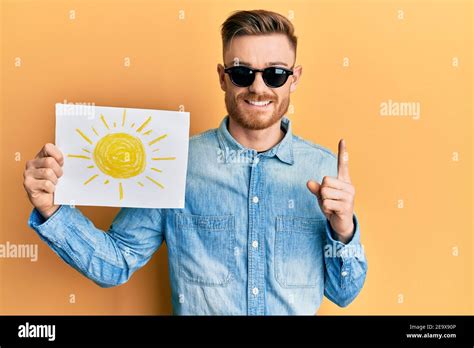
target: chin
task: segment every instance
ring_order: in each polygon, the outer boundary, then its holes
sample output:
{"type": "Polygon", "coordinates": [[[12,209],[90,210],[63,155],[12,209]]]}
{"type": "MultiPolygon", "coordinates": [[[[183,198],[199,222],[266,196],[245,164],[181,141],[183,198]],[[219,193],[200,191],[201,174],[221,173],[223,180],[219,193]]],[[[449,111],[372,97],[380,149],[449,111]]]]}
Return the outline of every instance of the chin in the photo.
{"type": "Polygon", "coordinates": [[[261,108],[255,105],[251,105],[243,98],[235,98],[231,95],[227,93],[226,94],[225,102],[229,117],[242,128],[250,130],[262,130],[270,127],[281,120],[288,108],[289,102],[289,98],[282,100],[283,101],[272,100],[269,105],[265,105],[261,108]]]}
{"type": "Polygon", "coordinates": [[[234,121],[244,128],[252,130],[262,130],[270,127],[280,120],[282,116],[277,116],[272,112],[260,112],[250,113],[242,110],[235,114],[230,116],[234,121]]]}

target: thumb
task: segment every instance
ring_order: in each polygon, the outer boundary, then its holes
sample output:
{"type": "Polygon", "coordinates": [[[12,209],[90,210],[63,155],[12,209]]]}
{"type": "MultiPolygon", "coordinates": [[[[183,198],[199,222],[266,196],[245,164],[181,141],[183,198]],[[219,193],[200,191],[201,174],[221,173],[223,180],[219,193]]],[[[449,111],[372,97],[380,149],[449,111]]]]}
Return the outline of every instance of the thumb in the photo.
{"type": "Polygon", "coordinates": [[[318,200],[320,196],[319,195],[320,187],[321,185],[315,181],[311,180],[310,179],[307,183],[307,186],[311,193],[312,193],[317,196],[318,200]]]}

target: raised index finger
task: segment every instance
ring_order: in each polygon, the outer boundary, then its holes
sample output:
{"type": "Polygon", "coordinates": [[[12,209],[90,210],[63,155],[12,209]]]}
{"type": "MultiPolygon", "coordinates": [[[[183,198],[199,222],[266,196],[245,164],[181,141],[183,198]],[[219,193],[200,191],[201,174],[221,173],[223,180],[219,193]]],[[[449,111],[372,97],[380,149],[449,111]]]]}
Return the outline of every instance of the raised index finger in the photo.
{"type": "Polygon", "coordinates": [[[36,158],[51,157],[53,157],[58,163],[61,167],[63,165],[64,161],[63,155],[59,148],[54,145],[55,144],[47,143],[41,150],[37,155],[36,158]]]}
{"type": "Polygon", "coordinates": [[[338,148],[338,179],[349,183],[351,182],[350,180],[348,164],[348,155],[345,142],[343,138],[339,141],[338,148]]]}

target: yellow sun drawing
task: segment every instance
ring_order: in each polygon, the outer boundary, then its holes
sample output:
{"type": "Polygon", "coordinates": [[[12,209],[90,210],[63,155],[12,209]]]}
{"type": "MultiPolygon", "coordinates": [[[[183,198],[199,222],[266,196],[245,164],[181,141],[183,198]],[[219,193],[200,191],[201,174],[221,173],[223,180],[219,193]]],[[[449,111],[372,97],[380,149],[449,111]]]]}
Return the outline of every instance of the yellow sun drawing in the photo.
{"type": "MultiPolygon", "coordinates": [[[[93,135],[88,135],[78,127],[76,131],[82,139],[86,141],[88,145],[81,150],[87,154],[68,154],[67,157],[90,161],[93,162],[86,167],[90,169],[98,168],[99,173],[95,173],[82,184],[87,185],[91,182],[99,177],[101,172],[105,178],[104,185],[110,184],[110,180],[116,179],[118,186],[119,199],[122,200],[124,196],[124,191],[122,181],[131,179],[143,174],[147,168],[147,149],[144,144],[148,145],[150,151],[157,152],[159,148],[151,149],[151,147],[168,136],[168,134],[163,134],[149,141],[145,141],[146,137],[153,133],[152,129],[144,131],[151,119],[151,115],[135,130],[135,123],[133,123],[128,127],[126,124],[126,109],[123,110],[121,126],[117,127],[117,122],[113,122],[110,127],[103,113],[100,115],[101,125],[106,134],[102,136],[94,127],[91,127],[93,135]],[[121,132],[113,132],[120,128],[124,130],[121,132]],[[134,129],[137,136],[132,135],[134,129]]],[[[161,189],[165,186],[157,180],[148,175],[144,175],[144,179],[146,179],[161,189]]],[[[171,160],[175,160],[177,157],[151,157],[151,161],[171,160]]],[[[158,173],[163,171],[150,165],[149,169],[158,173]]],[[[141,187],[145,186],[142,181],[135,182],[141,187]]]]}

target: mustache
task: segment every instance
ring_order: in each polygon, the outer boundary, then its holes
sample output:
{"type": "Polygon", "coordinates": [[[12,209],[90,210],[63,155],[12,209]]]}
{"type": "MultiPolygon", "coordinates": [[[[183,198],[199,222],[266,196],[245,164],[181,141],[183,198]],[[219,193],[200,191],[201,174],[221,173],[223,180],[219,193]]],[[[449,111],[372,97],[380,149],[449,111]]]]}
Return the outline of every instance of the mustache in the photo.
{"type": "Polygon", "coordinates": [[[255,94],[251,93],[247,93],[240,95],[236,98],[238,99],[245,100],[250,100],[259,102],[260,101],[274,101],[278,100],[274,97],[276,96],[266,94],[260,95],[255,94]]]}

